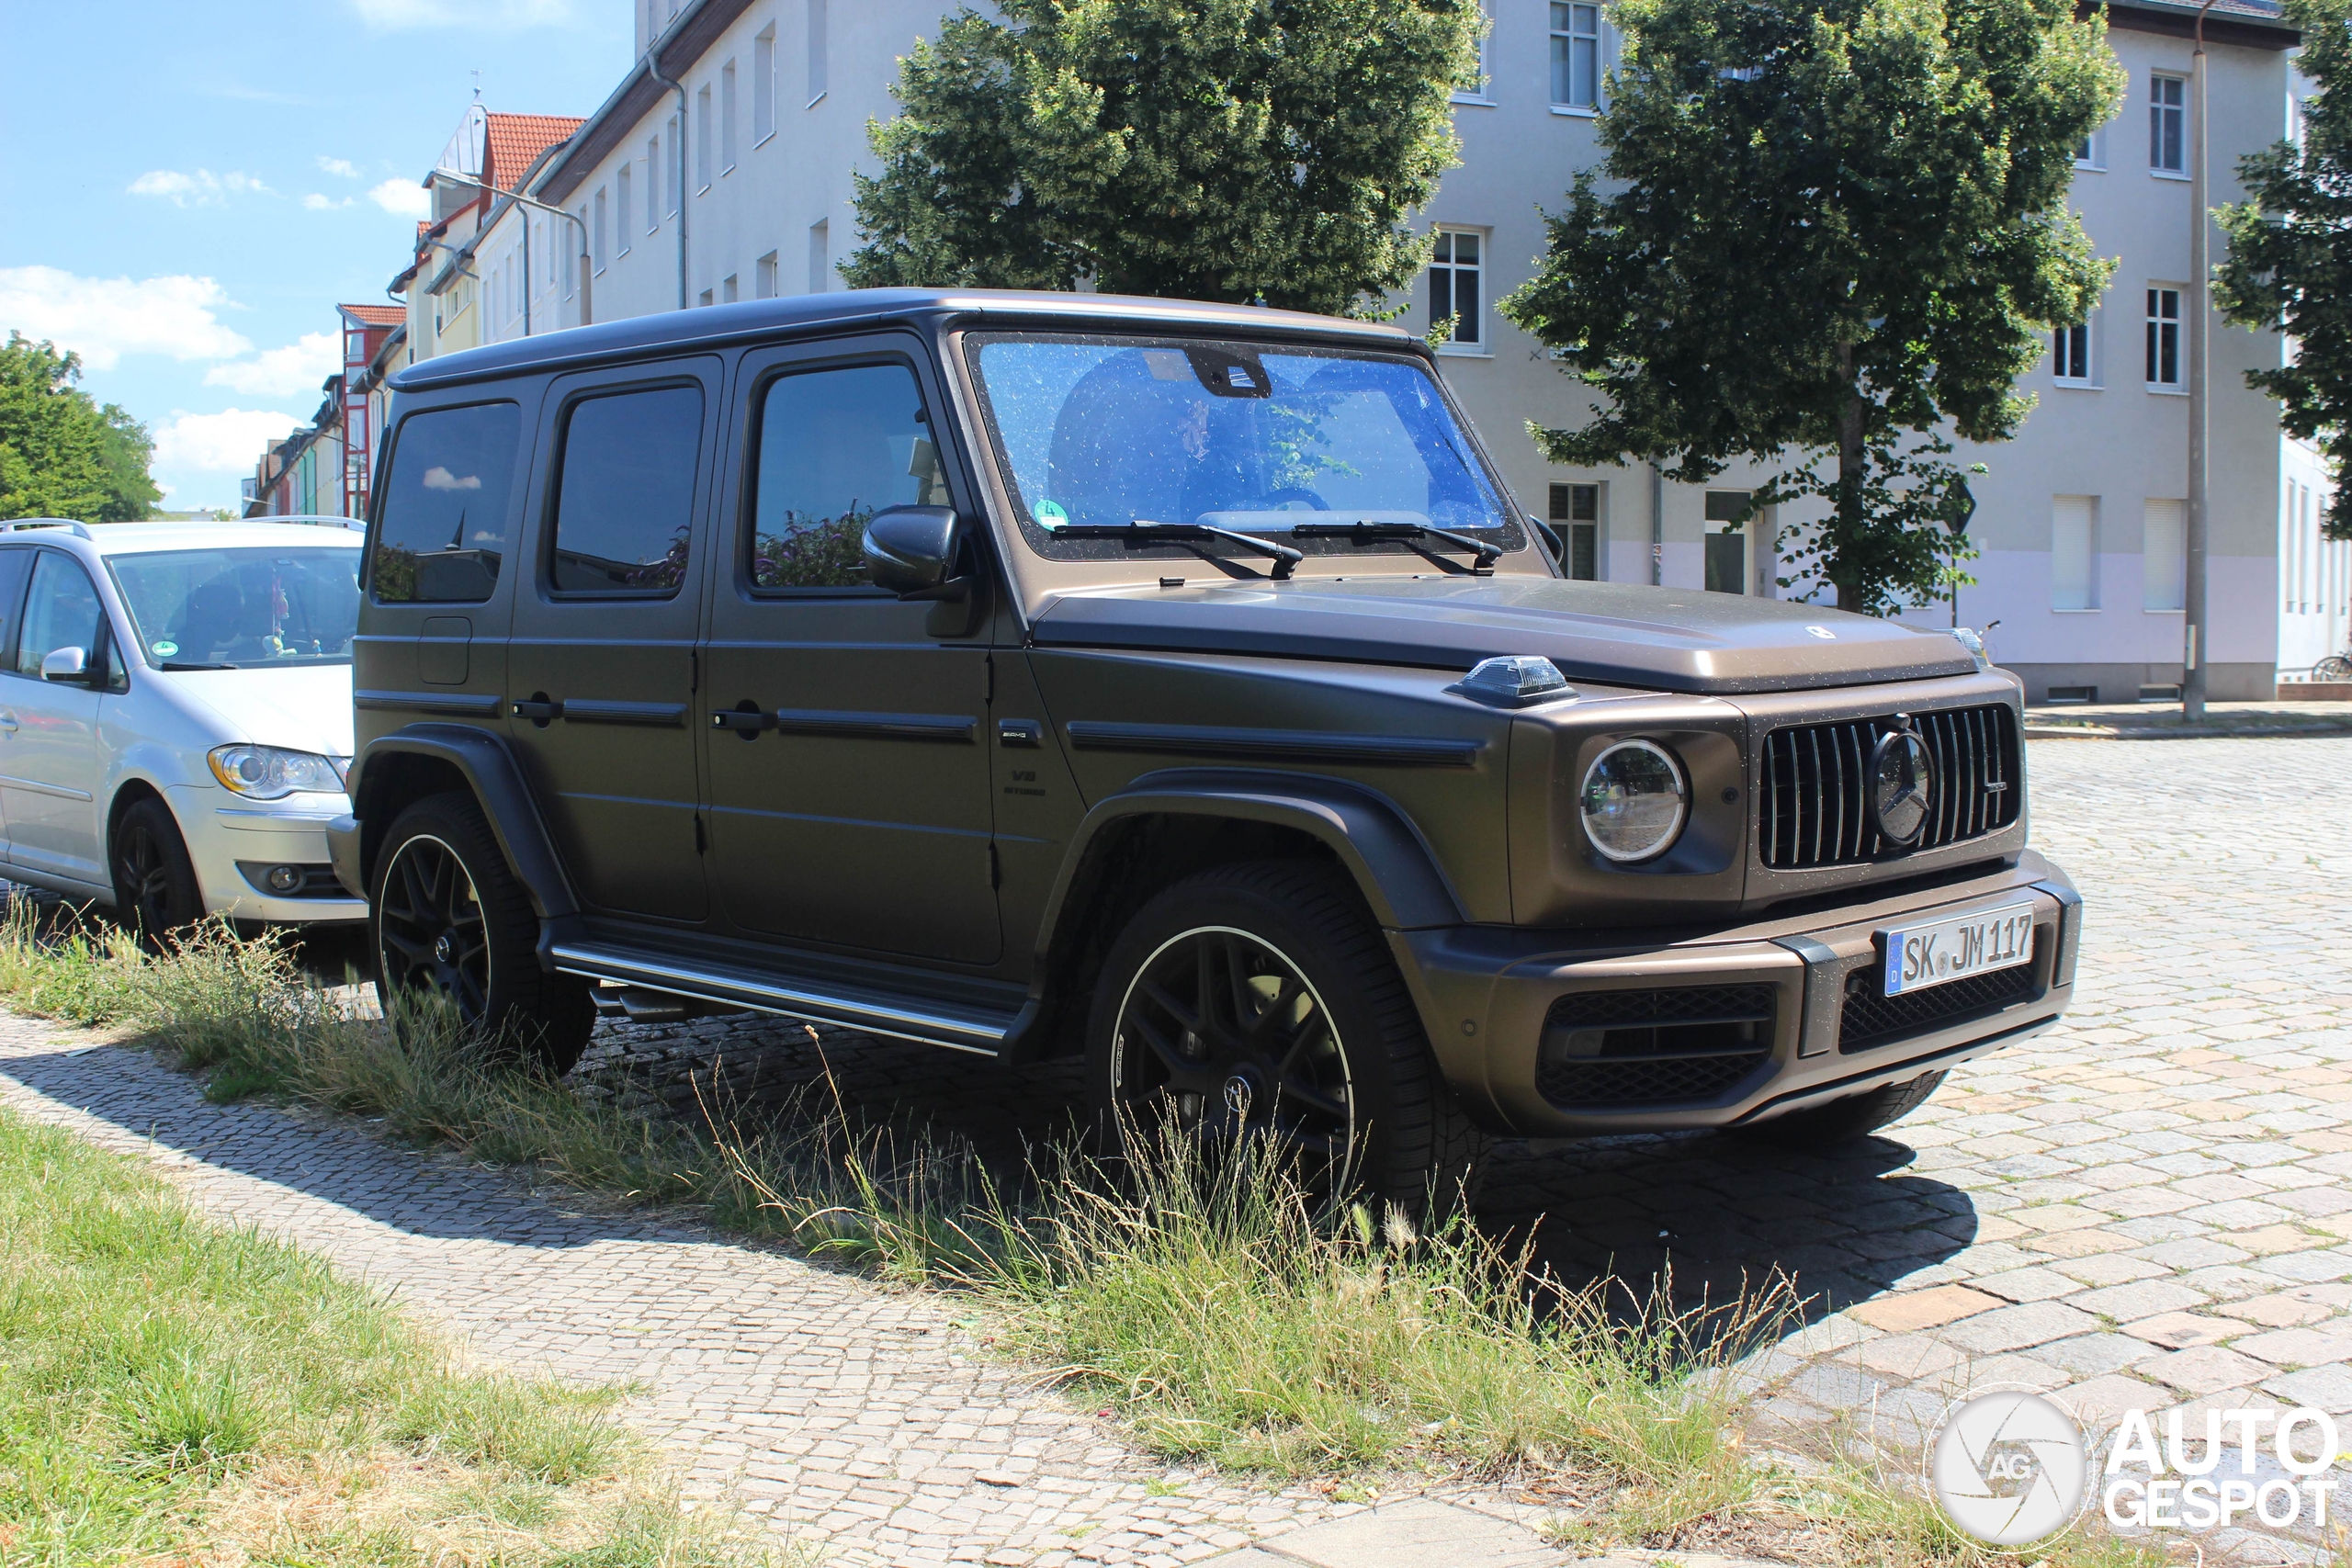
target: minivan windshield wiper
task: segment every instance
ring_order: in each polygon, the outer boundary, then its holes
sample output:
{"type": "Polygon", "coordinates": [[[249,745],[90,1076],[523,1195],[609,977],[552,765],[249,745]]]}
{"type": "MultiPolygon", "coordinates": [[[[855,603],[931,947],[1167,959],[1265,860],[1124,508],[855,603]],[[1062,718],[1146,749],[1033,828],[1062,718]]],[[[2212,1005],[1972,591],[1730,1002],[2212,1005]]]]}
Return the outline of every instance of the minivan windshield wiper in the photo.
{"type": "Polygon", "coordinates": [[[1363,520],[1353,523],[1300,524],[1288,530],[1295,538],[1348,538],[1355,542],[1436,540],[1474,554],[1473,573],[1489,573],[1501,552],[1497,546],[1460,534],[1421,524],[1363,520]]]}
{"type": "Polygon", "coordinates": [[[1053,536],[1062,538],[1125,538],[1137,541],[1161,539],[1187,543],[1216,538],[1269,557],[1274,561],[1268,574],[1275,581],[1287,581],[1295,569],[1305,558],[1302,552],[1243,532],[1199,523],[1170,523],[1137,518],[1126,524],[1060,524],[1048,530],[1053,536]]]}
{"type": "Polygon", "coordinates": [[[163,671],[170,672],[233,670],[240,667],[232,663],[184,661],[175,661],[165,660],[159,666],[163,671]]]}

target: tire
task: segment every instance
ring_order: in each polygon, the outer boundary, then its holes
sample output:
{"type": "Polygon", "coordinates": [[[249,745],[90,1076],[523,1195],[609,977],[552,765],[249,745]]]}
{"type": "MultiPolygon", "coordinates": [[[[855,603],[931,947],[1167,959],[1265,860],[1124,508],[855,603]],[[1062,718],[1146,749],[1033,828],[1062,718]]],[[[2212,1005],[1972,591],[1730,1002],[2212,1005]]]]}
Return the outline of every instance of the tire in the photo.
{"type": "Polygon", "coordinates": [[[1088,1017],[1086,1072],[1091,1115],[1114,1154],[1126,1129],[1174,1121],[1213,1144],[1248,1134],[1277,1134],[1313,1165],[1310,1177],[1342,1170],[1363,1194],[1419,1214],[1432,1197],[1446,1206],[1467,1176],[1479,1139],[1436,1069],[1418,1012],[1355,886],[1334,870],[1301,862],[1264,862],[1221,866],[1165,888],[1134,916],[1108,953],[1088,1017]]]}
{"type": "Polygon", "coordinates": [[[1733,1130],[1757,1141],[1790,1147],[1814,1147],[1858,1141],[1903,1118],[1926,1102],[1948,1076],[1938,1070],[1913,1079],[1733,1130]]]}
{"type": "Polygon", "coordinates": [[[149,953],[161,952],[173,935],[199,921],[206,911],[202,888],[173,814],[163,801],[149,797],[132,804],[116,823],[110,840],[108,861],[119,919],[149,953]]]}
{"type": "Polygon", "coordinates": [[[594,1022],[594,1007],[587,980],[544,971],[537,959],[538,923],[476,802],[467,793],[450,792],[415,801],[395,818],[378,859],[369,897],[369,940],[377,963],[377,988],[387,1018],[397,1018],[396,999],[402,992],[436,995],[449,1000],[470,1034],[500,1055],[516,1056],[560,1076],[578,1062],[594,1022]]]}
{"type": "Polygon", "coordinates": [[[2352,681],[2352,658],[2338,653],[2323,660],[2313,668],[2312,679],[2318,682],[2336,682],[2352,681]]]}

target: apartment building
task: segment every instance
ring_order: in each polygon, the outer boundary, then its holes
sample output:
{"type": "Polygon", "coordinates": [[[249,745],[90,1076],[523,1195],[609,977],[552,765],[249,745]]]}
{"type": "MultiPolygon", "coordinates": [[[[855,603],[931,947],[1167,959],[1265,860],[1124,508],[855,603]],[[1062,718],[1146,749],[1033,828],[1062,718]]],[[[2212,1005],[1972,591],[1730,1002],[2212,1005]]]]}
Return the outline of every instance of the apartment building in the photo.
{"type": "MultiPolygon", "coordinates": [[[[834,267],[855,243],[852,171],[871,166],[866,122],[891,115],[897,59],[940,25],[941,0],[633,0],[638,60],[603,105],[520,173],[529,195],[568,217],[481,197],[446,264],[411,276],[410,342],[416,356],[578,322],[842,287],[834,267]]],[[[2033,700],[2128,700],[2174,692],[2182,676],[2187,413],[2183,317],[2190,243],[2188,78],[2195,7],[2160,0],[2104,0],[2110,42],[2131,82],[2119,115],[2081,148],[2072,198],[2101,254],[2120,258],[2111,288],[2086,321],[2059,331],[2025,385],[2040,403],[2015,441],[1957,454],[1989,471],[1975,479],[1976,585],[1912,618],[1986,626],[2000,661],[2023,674],[2033,700]]],[[[1768,596],[1805,593],[1773,547],[1798,514],[1737,523],[1762,472],[1731,472],[1707,487],[1667,485],[1647,468],[1574,469],[1547,463],[1526,425],[1573,422],[1585,396],[1494,304],[1534,273],[1544,243],[1541,214],[1599,154],[1594,130],[1615,45],[1605,7],[1577,0],[1494,0],[1481,89],[1456,97],[1463,156],[1424,216],[1438,232],[1434,257],[1399,324],[1457,317],[1442,367],[1524,502],[1565,530],[1577,575],[1768,596]]],[[[2279,338],[2218,326],[2212,331],[2209,690],[2215,698],[2268,696],[2352,634],[2352,546],[2323,542],[2317,530],[2331,482],[2315,452],[2278,432],[2273,403],[2245,387],[2243,371],[2280,362],[2279,338]]],[[[2297,131],[2303,83],[2293,67],[2298,37],[2269,0],[2216,0],[2207,20],[2212,197],[2234,200],[2237,158],[2297,131]]],[[[450,167],[493,168],[488,117],[479,134],[462,126],[450,167]]]]}

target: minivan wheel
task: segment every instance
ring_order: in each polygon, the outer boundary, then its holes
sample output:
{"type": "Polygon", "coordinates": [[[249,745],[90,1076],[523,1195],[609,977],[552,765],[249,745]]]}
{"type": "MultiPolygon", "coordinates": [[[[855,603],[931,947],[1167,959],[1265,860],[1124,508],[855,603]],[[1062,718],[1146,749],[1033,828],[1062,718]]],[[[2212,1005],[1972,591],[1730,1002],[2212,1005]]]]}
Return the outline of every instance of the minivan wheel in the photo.
{"type": "Polygon", "coordinates": [[[1925,1103],[1947,1077],[1946,1072],[1937,1070],[1905,1081],[1733,1130],[1743,1137],[1786,1147],[1805,1148],[1857,1141],[1895,1122],[1925,1103]]]}
{"type": "Polygon", "coordinates": [[[1335,871],[1307,863],[1269,862],[1220,866],[1164,889],[1136,913],[1107,955],[1089,1014],[1087,1066],[1090,1111],[1114,1153],[1129,1134],[1170,1127],[1204,1144],[1224,1147],[1250,1137],[1272,1137],[1306,1162],[1312,1180],[1340,1174],[1368,1194],[1417,1213],[1432,1195],[1448,1204],[1465,1178],[1477,1138],[1436,1070],[1418,1013],[1355,887],[1335,871]]]}
{"type": "Polygon", "coordinates": [[[173,814],[162,801],[149,797],[132,804],[117,822],[112,838],[110,868],[119,915],[146,950],[157,953],[170,935],[197,922],[205,913],[201,886],[173,814]]]}
{"type": "Polygon", "coordinates": [[[395,1000],[404,993],[446,998],[470,1032],[503,1052],[517,1052],[554,1074],[565,1072],[577,1063],[594,1023],[594,1007],[587,980],[543,971],[537,957],[537,922],[475,801],[464,793],[452,792],[416,801],[396,817],[379,857],[369,905],[370,934],[378,963],[378,991],[388,1019],[401,1016],[395,1000]]]}

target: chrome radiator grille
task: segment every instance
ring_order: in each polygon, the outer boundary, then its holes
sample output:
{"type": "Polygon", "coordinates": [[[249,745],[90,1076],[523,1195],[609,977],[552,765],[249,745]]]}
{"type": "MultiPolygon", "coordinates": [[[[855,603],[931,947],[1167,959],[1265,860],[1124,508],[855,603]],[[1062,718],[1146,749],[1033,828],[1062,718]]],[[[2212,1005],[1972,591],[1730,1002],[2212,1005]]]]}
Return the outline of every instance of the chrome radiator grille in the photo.
{"type": "Polygon", "coordinates": [[[1892,716],[1773,730],[1765,739],[1757,829],[1763,864],[1775,870],[1800,870],[1871,861],[1892,852],[1915,852],[1955,843],[2012,826],[2022,808],[2022,773],[2015,714],[2006,704],[1916,715],[1916,728],[1931,759],[1932,781],[1928,820],[1916,840],[1907,845],[1891,845],[1879,831],[1870,807],[1869,762],[1878,740],[1893,728],[1892,716]]]}

